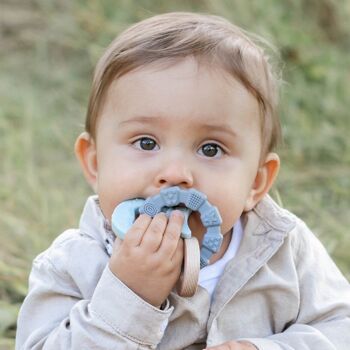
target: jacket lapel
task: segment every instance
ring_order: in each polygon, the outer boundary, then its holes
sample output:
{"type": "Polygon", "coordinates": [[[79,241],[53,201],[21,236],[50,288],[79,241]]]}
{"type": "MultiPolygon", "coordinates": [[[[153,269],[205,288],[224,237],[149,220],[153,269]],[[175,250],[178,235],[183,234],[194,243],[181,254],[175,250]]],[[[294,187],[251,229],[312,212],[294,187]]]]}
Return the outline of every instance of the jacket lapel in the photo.
{"type": "Polygon", "coordinates": [[[281,208],[267,195],[252,211],[245,213],[242,220],[244,233],[241,245],[235,257],[228,263],[222,276],[217,285],[210,312],[207,328],[209,330],[213,321],[236,294],[256,273],[278,250],[287,235],[295,226],[295,219],[293,215],[281,208]]]}

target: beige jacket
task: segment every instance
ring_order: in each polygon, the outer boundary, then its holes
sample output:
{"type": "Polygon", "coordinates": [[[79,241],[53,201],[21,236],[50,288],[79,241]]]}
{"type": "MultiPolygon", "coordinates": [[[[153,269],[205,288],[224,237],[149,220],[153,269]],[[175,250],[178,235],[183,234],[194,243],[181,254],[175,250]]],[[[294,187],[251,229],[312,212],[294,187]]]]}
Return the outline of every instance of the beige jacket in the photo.
{"type": "Polygon", "coordinates": [[[96,197],[90,197],[84,209],[79,230],[67,230],[55,240],[51,247],[34,260],[29,282],[29,292],[19,314],[16,349],[111,349],[115,350],[122,349],[201,349],[235,339],[249,339],[259,350],[350,350],[350,285],[339,271],[318,240],[298,218],[277,206],[268,196],[243,218],[244,235],[237,256],[227,264],[224,273],[217,286],[212,303],[206,290],[200,286],[192,298],[183,298],[172,292],[168,299],[168,306],[163,310],[156,309],[138,297],[111,273],[107,266],[113,238],[101,214],[96,197]]]}

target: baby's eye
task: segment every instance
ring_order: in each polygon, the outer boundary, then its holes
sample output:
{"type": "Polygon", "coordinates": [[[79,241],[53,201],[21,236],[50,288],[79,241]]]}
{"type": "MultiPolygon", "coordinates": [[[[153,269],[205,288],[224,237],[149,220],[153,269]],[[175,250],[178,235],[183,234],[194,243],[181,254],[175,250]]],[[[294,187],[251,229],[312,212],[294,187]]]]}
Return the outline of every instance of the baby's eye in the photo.
{"type": "Polygon", "coordinates": [[[133,142],[133,146],[134,145],[138,148],[147,151],[158,150],[159,148],[159,147],[156,142],[156,141],[151,138],[147,137],[143,137],[133,142]]]}
{"type": "Polygon", "coordinates": [[[219,157],[223,155],[224,153],[223,149],[218,145],[214,143],[208,143],[203,145],[202,145],[198,151],[198,153],[207,157],[219,157]]]}

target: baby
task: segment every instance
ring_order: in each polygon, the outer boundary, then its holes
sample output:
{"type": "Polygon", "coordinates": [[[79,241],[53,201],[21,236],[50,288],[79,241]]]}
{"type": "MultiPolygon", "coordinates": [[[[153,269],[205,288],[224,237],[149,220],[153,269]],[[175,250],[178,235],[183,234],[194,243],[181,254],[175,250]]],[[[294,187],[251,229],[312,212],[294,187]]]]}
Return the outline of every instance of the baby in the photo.
{"type": "MultiPolygon", "coordinates": [[[[75,150],[86,179],[96,194],[88,199],[81,218],[79,228],[66,231],[53,242],[52,246],[34,260],[29,282],[29,291],[19,314],[16,349],[124,349],[299,350],[347,350],[350,343],[350,286],[317,239],[300,219],[277,205],[268,195],[279,171],[280,161],[274,150],[281,133],[276,111],[278,90],[278,80],[265,51],[244,31],[220,17],[187,13],[169,13],[150,18],[131,27],[114,40],[97,64],[87,113],[86,130],[77,138],[75,150]],[[169,218],[162,212],[152,217],[141,214],[128,231],[123,241],[116,240],[111,227],[111,215],[118,204],[129,199],[150,197],[171,186],[198,190],[206,195],[209,202],[217,207],[222,218],[223,241],[220,249],[200,272],[198,289],[194,296],[187,298],[179,296],[174,288],[181,272],[185,245],[180,235],[184,218],[180,210],[174,210],[169,218]]],[[[189,227],[201,245],[205,230],[197,213],[189,216],[189,227]]]]}

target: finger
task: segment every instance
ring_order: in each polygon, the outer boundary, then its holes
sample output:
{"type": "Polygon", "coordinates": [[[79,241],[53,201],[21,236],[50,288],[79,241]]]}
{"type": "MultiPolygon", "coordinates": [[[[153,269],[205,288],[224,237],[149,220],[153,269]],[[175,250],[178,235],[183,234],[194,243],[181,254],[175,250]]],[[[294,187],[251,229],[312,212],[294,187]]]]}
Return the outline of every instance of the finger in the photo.
{"type": "Polygon", "coordinates": [[[152,220],[145,233],[142,238],[141,244],[139,244],[149,251],[153,252],[157,251],[162,241],[163,235],[165,231],[167,224],[168,220],[166,216],[163,212],[159,212],[161,213],[156,214],[152,220]]]}
{"type": "Polygon", "coordinates": [[[184,257],[184,240],[180,238],[177,245],[176,249],[172,257],[172,261],[176,264],[174,265],[178,265],[182,264],[184,257]]]}
{"type": "Polygon", "coordinates": [[[124,239],[124,243],[127,245],[136,247],[140,245],[144,234],[149,226],[152,220],[152,218],[146,214],[142,214],[136,219],[134,223],[131,227],[127,232],[124,239]]]}
{"type": "Polygon", "coordinates": [[[174,210],[171,214],[169,218],[168,224],[165,231],[161,245],[159,249],[159,253],[167,257],[172,258],[175,253],[177,249],[178,243],[180,239],[181,232],[184,219],[184,216],[182,212],[178,210],[174,210]]]}
{"type": "Polygon", "coordinates": [[[237,344],[239,344],[240,348],[237,349],[246,350],[258,350],[258,349],[254,344],[247,341],[243,341],[245,340],[241,341],[238,341],[237,344]]]}

